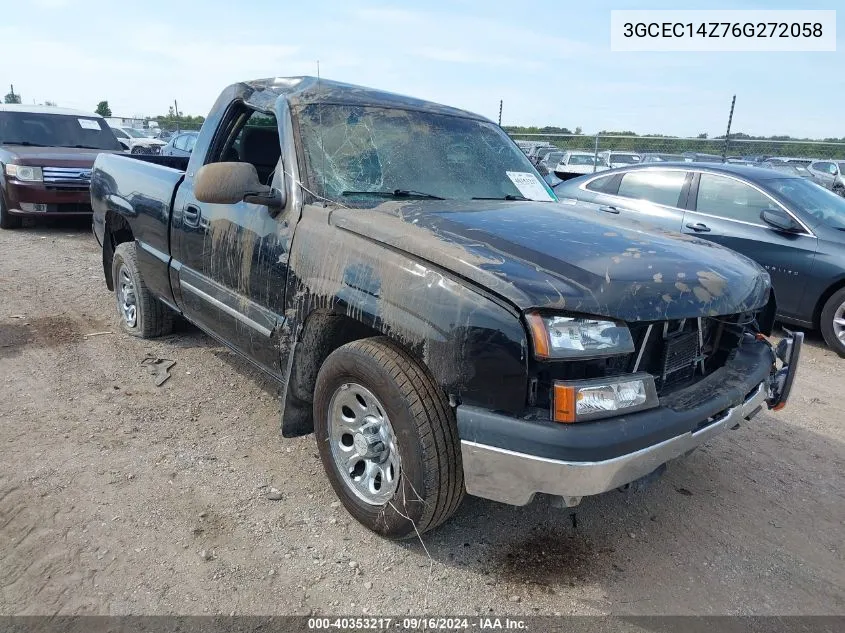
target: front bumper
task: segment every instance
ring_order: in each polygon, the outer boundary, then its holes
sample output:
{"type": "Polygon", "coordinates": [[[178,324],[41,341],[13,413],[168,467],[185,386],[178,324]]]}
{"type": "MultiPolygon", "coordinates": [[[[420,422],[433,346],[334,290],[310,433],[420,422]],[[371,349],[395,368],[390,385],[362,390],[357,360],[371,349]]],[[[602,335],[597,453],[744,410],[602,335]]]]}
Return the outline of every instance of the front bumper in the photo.
{"type": "Polygon", "coordinates": [[[5,190],[8,212],[13,215],[39,217],[50,216],[91,215],[92,211],[89,187],[61,187],[48,185],[40,182],[34,183],[22,183],[14,181],[7,181],[5,190]],[[35,204],[44,205],[47,210],[39,211],[28,211],[21,207],[35,204]]]}
{"type": "Polygon", "coordinates": [[[802,341],[796,337],[780,371],[775,370],[775,356],[767,342],[757,341],[744,345],[725,366],[688,388],[661,399],[660,407],[638,413],[598,421],[567,425],[546,421],[531,421],[504,416],[474,407],[458,406],[457,414],[466,490],[470,494],[514,505],[526,505],[539,492],[563,497],[567,505],[574,505],[584,496],[599,494],[619,487],[648,475],[667,462],[688,453],[704,442],[754,416],[765,406],[782,406],[788,393],[779,390],[784,383],[792,384],[802,341]]]}

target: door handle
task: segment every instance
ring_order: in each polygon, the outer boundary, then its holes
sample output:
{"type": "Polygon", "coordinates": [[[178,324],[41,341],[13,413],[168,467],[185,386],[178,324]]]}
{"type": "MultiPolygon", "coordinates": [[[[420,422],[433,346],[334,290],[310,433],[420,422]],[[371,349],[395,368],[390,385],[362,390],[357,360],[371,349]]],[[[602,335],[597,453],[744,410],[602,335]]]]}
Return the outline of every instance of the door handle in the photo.
{"type": "Polygon", "coordinates": [[[712,230],[708,226],[700,222],[696,223],[686,223],[686,228],[690,229],[696,232],[709,232],[712,230]]]}
{"type": "Polygon", "coordinates": [[[615,214],[619,214],[620,210],[613,206],[608,205],[604,205],[599,207],[599,210],[608,213],[615,214]]]}
{"type": "Polygon", "coordinates": [[[183,212],[185,224],[192,226],[198,226],[200,221],[201,213],[200,208],[194,205],[185,205],[183,212]]]}

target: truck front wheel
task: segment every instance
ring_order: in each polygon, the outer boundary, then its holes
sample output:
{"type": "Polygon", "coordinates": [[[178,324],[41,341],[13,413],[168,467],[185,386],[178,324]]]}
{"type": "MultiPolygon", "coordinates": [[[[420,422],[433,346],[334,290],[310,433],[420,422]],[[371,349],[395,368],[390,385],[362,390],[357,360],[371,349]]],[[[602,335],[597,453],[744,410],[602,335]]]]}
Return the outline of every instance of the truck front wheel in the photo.
{"type": "Polygon", "coordinates": [[[422,366],[386,338],[379,337],[351,342],[334,351],[323,364],[318,374],[314,402],[315,433],[322,462],[335,492],[353,517],[372,531],[390,538],[414,537],[440,524],[453,514],[463,498],[464,490],[460,448],[454,415],[444,394],[422,366]]]}
{"type": "Polygon", "coordinates": [[[137,265],[135,242],[123,242],[115,248],[112,266],[112,271],[118,314],[123,332],[142,338],[152,338],[170,333],[173,325],[173,312],[150,292],[144,282],[137,265]]]}

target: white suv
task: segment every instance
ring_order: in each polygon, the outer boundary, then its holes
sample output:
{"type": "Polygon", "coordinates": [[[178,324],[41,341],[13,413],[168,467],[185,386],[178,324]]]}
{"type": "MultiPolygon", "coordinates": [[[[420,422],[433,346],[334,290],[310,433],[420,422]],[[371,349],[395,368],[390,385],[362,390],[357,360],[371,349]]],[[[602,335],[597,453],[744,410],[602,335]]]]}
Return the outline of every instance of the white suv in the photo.
{"type": "Polygon", "coordinates": [[[133,128],[127,127],[110,126],[118,140],[124,148],[134,154],[158,154],[162,148],[166,143],[160,140],[147,135],[145,131],[133,128]]]}

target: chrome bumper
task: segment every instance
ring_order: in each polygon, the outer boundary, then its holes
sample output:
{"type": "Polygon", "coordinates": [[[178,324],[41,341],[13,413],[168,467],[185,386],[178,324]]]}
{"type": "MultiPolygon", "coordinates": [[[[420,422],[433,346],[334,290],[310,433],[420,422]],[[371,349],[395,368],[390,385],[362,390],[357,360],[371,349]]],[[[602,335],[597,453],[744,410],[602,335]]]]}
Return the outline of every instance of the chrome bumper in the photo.
{"type": "Polygon", "coordinates": [[[567,505],[577,505],[581,497],[609,491],[646,476],[668,461],[684,455],[715,436],[751,417],[766,405],[769,392],[767,382],[762,382],[744,402],[723,412],[707,426],[697,431],[683,434],[629,454],[599,462],[573,462],[548,459],[464,440],[461,444],[465,484],[468,493],[477,496],[513,505],[527,505],[537,492],[563,497],[567,505]]]}

